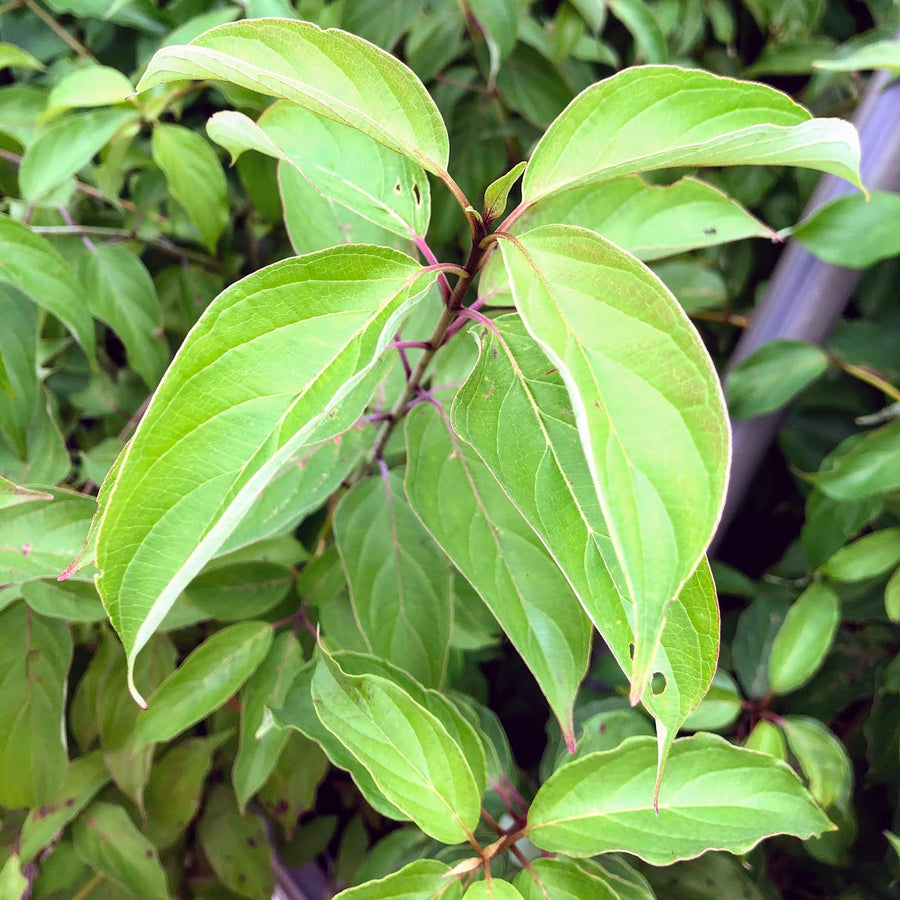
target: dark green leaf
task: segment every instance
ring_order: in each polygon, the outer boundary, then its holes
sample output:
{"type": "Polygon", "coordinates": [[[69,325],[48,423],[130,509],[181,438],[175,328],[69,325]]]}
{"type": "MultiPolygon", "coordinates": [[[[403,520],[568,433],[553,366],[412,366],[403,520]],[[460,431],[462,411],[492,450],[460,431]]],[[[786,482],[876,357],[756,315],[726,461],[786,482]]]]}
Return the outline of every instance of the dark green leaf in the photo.
{"type": "Polygon", "coordinates": [[[807,780],[810,793],[823,808],[827,809],[832,806],[846,807],[853,791],[853,774],[852,765],[846,749],[839,739],[820,721],[808,716],[789,715],[782,717],[779,724],[784,732],[789,747],[807,780]]]}
{"type": "Polygon", "coordinates": [[[900,419],[859,437],[855,436],[844,443],[828,458],[819,472],[808,477],[817,487],[829,496],[839,500],[853,500],[892,490],[900,487],[900,468],[895,464],[900,449],[900,419]]]}
{"type": "Polygon", "coordinates": [[[52,803],[56,798],[64,782],[67,766],[67,755],[63,719],[67,677],[72,655],[72,638],[66,625],[61,622],[36,615],[20,601],[0,612],[0,738],[0,804],[9,807],[37,807],[52,803]]]}
{"type": "Polygon", "coordinates": [[[131,895],[149,900],[169,900],[170,895],[166,883],[166,876],[153,846],[139,831],[121,806],[97,801],[90,806],[76,821],[73,827],[73,839],[76,852],[98,873],[126,889],[131,895]]]}
{"type": "Polygon", "coordinates": [[[820,572],[833,580],[843,582],[854,582],[877,577],[895,568],[900,562],[900,527],[882,529],[864,536],[840,549],[820,568],[820,572]]]}
{"type": "Polygon", "coordinates": [[[136,729],[135,748],[140,749],[151,743],[168,740],[204,718],[232,697],[255,671],[268,652],[273,640],[273,629],[268,623],[248,621],[225,627],[201,644],[151,695],[147,710],[140,714],[136,729]]]}

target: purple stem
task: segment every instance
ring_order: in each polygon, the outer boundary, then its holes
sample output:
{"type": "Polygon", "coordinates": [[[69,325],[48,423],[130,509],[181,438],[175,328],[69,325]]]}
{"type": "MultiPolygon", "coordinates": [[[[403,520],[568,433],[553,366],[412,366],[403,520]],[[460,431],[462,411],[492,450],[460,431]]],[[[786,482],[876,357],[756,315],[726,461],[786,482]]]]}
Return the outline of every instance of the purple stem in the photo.
{"type": "Polygon", "coordinates": [[[411,377],[412,371],[406,351],[407,342],[402,341],[399,330],[394,336],[394,340],[389,346],[397,349],[404,371],[407,380],[411,377]]]}
{"type": "MultiPolygon", "coordinates": [[[[435,266],[440,264],[424,237],[412,233],[414,243],[417,248],[424,258],[430,265],[435,266]]],[[[442,273],[438,275],[438,281],[445,304],[451,296],[451,288],[448,280],[445,274],[442,273]]]]}
{"type": "MultiPolygon", "coordinates": [[[[56,208],[68,226],[76,226],[76,224],[64,206],[60,206],[56,208]]],[[[81,238],[82,242],[89,251],[96,252],[96,247],[87,235],[82,233],[81,238]]]]}

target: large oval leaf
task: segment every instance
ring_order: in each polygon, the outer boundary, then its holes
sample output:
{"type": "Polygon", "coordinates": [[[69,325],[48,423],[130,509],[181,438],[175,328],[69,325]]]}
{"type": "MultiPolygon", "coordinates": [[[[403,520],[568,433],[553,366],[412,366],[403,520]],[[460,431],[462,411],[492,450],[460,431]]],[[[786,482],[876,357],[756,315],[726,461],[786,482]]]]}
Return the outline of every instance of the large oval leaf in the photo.
{"type": "MultiPolygon", "coordinates": [[[[607,569],[603,554],[612,555],[608,527],[592,484],[563,381],[516,316],[502,316],[482,333],[479,361],[453,403],[453,424],[462,438],[473,445],[506,493],[549,550],[624,671],[631,671],[630,646],[634,641],[632,605],[623,600],[607,569]]],[[[704,561],[670,606],[652,669],[664,677],[664,687],[657,693],[645,693],[644,703],[657,720],[660,737],[660,771],[672,740],[687,716],[705,694],[715,671],[718,649],[718,614],[712,578],[704,561]]]]}
{"type": "Polygon", "coordinates": [[[626,176],[553,194],[531,207],[515,222],[514,231],[519,232],[545,224],[570,224],[585,227],[597,232],[642,260],[653,260],[699,248],[752,237],[775,238],[775,233],[734,200],[713,186],[693,178],[684,178],[670,185],[649,184],[638,176],[626,176]]]}
{"type": "Polygon", "coordinates": [[[461,893],[460,881],[453,877],[449,877],[450,867],[436,860],[420,859],[381,879],[370,881],[342,892],[337,896],[342,900],[459,900],[461,893]]]}
{"type": "Polygon", "coordinates": [[[276,263],[231,286],[210,305],[182,345],[122,458],[100,520],[97,542],[98,587],[108,613],[127,650],[130,674],[137,654],[183,589],[228,537],[261,490],[302,445],[341,433],[357,418],[369,395],[359,398],[353,392],[394,334],[411,301],[434,279],[409,257],[386,248],[346,246],[276,263]]]}
{"type": "Polygon", "coordinates": [[[442,549],[484,600],[537,680],[571,746],[574,742],[572,711],[575,695],[586,670],[590,645],[590,625],[569,585],[526,521],[504,495],[502,489],[478,456],[455,440],[442,416],[433,407],[422,405],[407,416],[406,434],[408,460],[406,490],[411,506],[442,549]]]}
{"type": "Polygon", "coordinates": [[[784,94],[765,85],[726,78],[702,71],[666,66],[629,68],[588,88],[575,98],[547,130],[534,152],[523,180],[523,200],[528,204],[549,193],[617,176],[676,166],[712,166],[762,164],[801,166],[830,172],[859,185],[859,139],[852,124],[839,119],[812,119],[811,114],[784,94]]]}
{"type": "Polygon", "coordinates": [[[639,701],[652,671],[667,608],[696,568],[713,533],[723,503],[729,455],[729,432],[719,380],[701,340],[678,304],[661,282],[635,259],[588,230],[560,225],[540,227],[514,240],[502,239],[500,249],[515,302],[528,330],[557,369],[566,387],[597,499],[610,536],[603,555],[616,586],[633,608],[634,649],[631,700],[639,701]]]}
{"type": "Polygon", "coordinates": [[[410,158],[438,177],[445,175],[450,148],[446,128],[435,105],[416,75],[391,55],[359,37],[335,29],[323,30],[311,23],[287,19],[258,19],[226,24],[206,32],[186,46],[166,47],[155,54],[137,88],[141,92],[159,84],[188,78],[224,81],[292,102],[329,119],[354,127],[386,146],[410,158]]]}
{"type": "Polygon", "coordinates": [[[403,689],[386,678],[372,675],[349,676],[321,648],[312,684],[312,694],[316,712],[323,724],[369,772],[386,797],[412,818],[425,833],[446,844],[464,843],[471,837],[480,817],[484,784],[478,785],[463,751],[437,717],[420,705],[403,689]]]}
{"type": "Polygon", "coordinates": [[[614,750],[592,754],[563,766],[539,789],[528,814],[528,833],[533,843],[545,850],[580,857],[615,851],[629,852],[654,865],[664,865],[717,849],[743,854],[769,835],[790,834],[804,839],[834,829],[787,765],[767,755],[735,746],[717,735],[702,733],[674,742],[656,813],[652,802],[657,752],[652,738],[630,738],[614,750]]]}
{"type": "Polygon", "coordinates": [[[414,235],[425,236],[430,216],[430,189],[427,177],[420,167],[407,158],[371,140],[359,131],[324,118],[288,102],[279,102],[270,107],[256,123],[242,113],[231,111],[217,112],[206,125],[210,137],[229,151],[234,159],[249,148],[290,164],[306,178],[318,193],[405,240],[414,235]]]}

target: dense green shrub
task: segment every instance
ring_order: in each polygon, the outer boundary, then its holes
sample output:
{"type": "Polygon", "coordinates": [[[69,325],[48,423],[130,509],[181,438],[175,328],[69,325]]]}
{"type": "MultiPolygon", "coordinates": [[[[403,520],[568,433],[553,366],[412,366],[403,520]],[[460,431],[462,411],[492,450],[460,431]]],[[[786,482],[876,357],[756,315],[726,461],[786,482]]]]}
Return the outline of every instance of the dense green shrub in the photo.
{"type": "Polygon", "coordinates": [[[897,195],[849,196],[797,225],[818,170],[855,178],[855,133],[845,122],[861,84],[847,71],[898,62],[891,3],[576,2],[299,0],[225,4],[24,0],[3,6],[0,105],[0,477],[0,898],[270,897],[274,857],[294,866],[314,859],[349,897],[889,897],[896,871],[900,584],[897,195]],[[757,489],[713,562],[722,616],[704,557],[726,488],[727,424],[713,365],[682,310],[694,317],[720,370],[789,232],[828,262],[870,268],[827,349],[776,341],[736,367],[724,386],[732,417],[751,417],[794,403],[757,489]],[[721,75],[768,79],[826,119],[814,119],[782,93],[692,70],[697,65],[721,75]]]}

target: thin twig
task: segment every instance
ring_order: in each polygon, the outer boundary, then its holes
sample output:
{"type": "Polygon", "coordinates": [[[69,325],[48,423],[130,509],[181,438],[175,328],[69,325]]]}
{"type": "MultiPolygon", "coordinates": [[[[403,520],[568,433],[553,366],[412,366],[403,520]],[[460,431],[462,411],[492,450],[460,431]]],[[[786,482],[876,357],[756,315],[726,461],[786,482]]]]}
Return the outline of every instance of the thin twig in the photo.
{"type": "Polygon", "coordinates": [[[79,41],[48,13],[44,10],[33,0],[24,0],[24,5],[39,18],[80,57],[96,62],[94,55],[79,41]]]}

